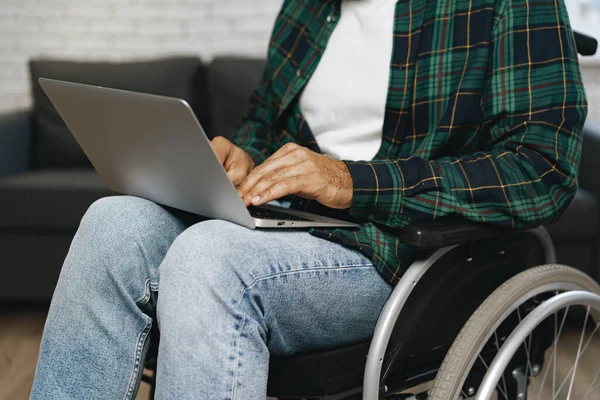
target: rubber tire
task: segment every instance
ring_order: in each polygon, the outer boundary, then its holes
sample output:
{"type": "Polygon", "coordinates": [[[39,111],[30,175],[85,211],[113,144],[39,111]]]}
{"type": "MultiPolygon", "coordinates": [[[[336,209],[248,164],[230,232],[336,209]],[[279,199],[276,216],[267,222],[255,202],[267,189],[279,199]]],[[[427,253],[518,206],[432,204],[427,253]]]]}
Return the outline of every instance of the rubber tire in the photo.
{"type": "Polygon", "coordinates": [[[461,381],[468,367],[470,369],[483,340],[487,341],[493,333],[492,328],[505,311],[513,306],[517,300],[539,286],[554,282],[568,282],[578,285],[586,290],[600,295],[600,285],[584,273],[571,267],[554,264],[548,264],[523,271],[506,282],[493,292],[479,307],[471,316],[451,346],[438,372],[428,398],[432,400],[448,400],[455,399],[460,395],[461,381]]]}

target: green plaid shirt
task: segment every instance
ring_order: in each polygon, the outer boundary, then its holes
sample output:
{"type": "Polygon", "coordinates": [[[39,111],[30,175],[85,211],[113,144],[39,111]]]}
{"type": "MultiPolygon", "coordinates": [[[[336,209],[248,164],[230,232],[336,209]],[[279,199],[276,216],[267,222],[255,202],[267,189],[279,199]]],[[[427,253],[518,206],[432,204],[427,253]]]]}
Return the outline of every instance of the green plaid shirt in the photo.
{"type": "MultiPolygon", "coordinates": [[[[395,233],[412,222],[457,217],[504,227],[522,228],[551,222],[560,216],[576,192],[582,128],[587,112],[587,104],[573,38],[563,0],[398,0],[395,11],[394,43],[381,149],[373,160],[347,163],[354,182],[354,194],[350,214],[363,223],[358,230],[311,230],[313,234],[357,249],[366,254],[388,282],[395,284],[417,255],[416,250],[399,241],[395,233]]],[[[319,148],[300,110],[299,95],[315,70],[340,16],[341,0],[285,0],[275,24],[268,51],[268,61],[262,80],[250,98],[250,106],[233,141],[250,153],[258,165],[286,142],[296,142],[315,151],[319,148]]]]}

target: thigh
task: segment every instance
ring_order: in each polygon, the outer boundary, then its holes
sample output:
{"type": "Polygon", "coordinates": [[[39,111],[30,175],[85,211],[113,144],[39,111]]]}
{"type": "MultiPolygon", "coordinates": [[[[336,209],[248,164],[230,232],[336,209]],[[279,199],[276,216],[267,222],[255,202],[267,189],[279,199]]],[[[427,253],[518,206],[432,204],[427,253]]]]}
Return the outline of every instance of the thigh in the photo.
{"type": "Polygon", "coordinates": [[[391,291],[390,285],[385,282],[373,266],[370,260],[357,251],[345,248],[339,244],[312,236],[306,232],[289,234],[273,234],[280,237],[279,270],[270,270],[255,280],[246,290],[244,295],[249,298],[257,295],[265,305],[265,323],[269,332],[267,345],[272,354],[289,354],[356,343],[370,338],[381,311],[391,291]],[[285,246],[286,241],[293,245],[285,246]]]}
{"type": "Polygon", "coordinates": [[[82,220],[60,275],[71,273],[77,275],[77,280],[72,275],[69,280],[71,284],[76,281],[85,287],[96,281],[101,287],[105,285],[103,279],[117,280],[120,286],[124,288],[138,301],[148,297],[148,281],[152,287],[156,284],[158,268],[168,250],[178,235],[190,226],[198,222],[201,217],[160,205],[148,200],[131,196],[112,196],[98,200],[91,205],[82,220]]]}
{"type": "MultiPolygon", "coordinates": [[[[255,316],[263,326],[266,341],[270,351],[275,354],[287,354],[314,349],[348,344],[370,338],[380,312],[391,291],[391,287],[384,281],[368,259],[358,251],[346,248],[339,244],[318,238],[300,230],[252,230],[222,221],[205,221],[191,227],[181,234],[170,249],[163,267],[169,269],[159,271],[161,282],[163,273],[180,281],[179,288],[190,288],[188,295],[207,290],[219,292],[223,302],[232,304],[241,311],[255,316]]],[[[185,296],[184,291],[177,289],[178,295],[185,296]]]]}

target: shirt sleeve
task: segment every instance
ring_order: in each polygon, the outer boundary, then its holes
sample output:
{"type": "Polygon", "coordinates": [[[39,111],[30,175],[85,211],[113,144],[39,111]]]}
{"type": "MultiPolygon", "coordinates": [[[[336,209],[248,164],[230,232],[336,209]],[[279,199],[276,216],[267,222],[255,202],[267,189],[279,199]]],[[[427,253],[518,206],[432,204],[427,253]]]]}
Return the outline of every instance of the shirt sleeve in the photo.
{"type": "Polygon", "coordinates": [[[350,212],[355,217],[398,229],[412,222],[454,216],[501,226],[521,228],[551,222],[559,217],[571,201],[577,189],[577,177],[583,124],[587,113],[587,102],[582,82],[573,35],[563,1],[557,0],[547,3],[554,21],[549,22],[547,7],[529,6],[525,0],[507,0],[494,24],[490,46],[490,61],[481,103],[484,121],[478,134],[485,142],[484,151],[460,157],[446,157],[430,160],[418,157],[368,162],[346,162],[353,179],[354,194],[350,212]]]}
{"type": "Polygon", "coordinates": [[[278,108],[270,87],[270,79],[271,73],[268,63],[257,88],[253,91],[250,97],[249,105],[243,117],[242,122],[238,130],[232,138],[232,142],[246,151],[253,159],[256,165],[258,165],[265,161],[270,155],[274,153],[273,144],[272,127],[276,117],[275,112],[278,108]]]}
{"type": "MultiPolygon", "coordinates": [[[[232,142],[246,151],[253,159],[256,165],[260,164],[276,151],[275,146],[275,141],[273,135],[273,126],[278,116],[278,112],[280,104],[278,98],[274,92],[273,87],[273,78],[276,74],[275,65],[275,61],[271,55],[274,52],[270,49],[266,65],[261,78],[255,90],[251,93],[248,106],[243,116],[241,125],[236,133],[232,136],[232,142]]],[[[285,0],[283,6],[277,17],[271,34],[270,47],[276,42],[275,38],[276,34],[281,28],[283,24],[283,12],[289,0],[285,0]]]]}

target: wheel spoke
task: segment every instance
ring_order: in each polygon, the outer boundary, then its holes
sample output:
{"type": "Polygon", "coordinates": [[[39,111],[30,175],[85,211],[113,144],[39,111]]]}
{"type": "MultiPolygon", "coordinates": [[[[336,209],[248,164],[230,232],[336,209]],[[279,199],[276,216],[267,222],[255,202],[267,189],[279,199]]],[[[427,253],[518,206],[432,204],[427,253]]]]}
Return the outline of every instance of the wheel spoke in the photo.
{"type": "Polygon", "coordinates": [[[553,396],[552,400],[555,400],[563,386],[566,381],[566,378],[559,387],[558,391],[555,391],[556,385],[555,386],[556,376],[556,360],[557,356],[556,355],[558,339],[559,341],[566,318],[566,317],[571,307],[567,306],[564,313],[558,333],[558,335],[555,335],[554,351],[555,355],[554,354],[553,377],[553,396]]]}
{"type": "MultiPolygon", "coordinates": [[[[508,399],[508,394],[507,396],[508,390],[506,390],[506,384],[504,387],[505,390],[501,390],[503,389],[498,385],[498,391],[499,389],[506,399],[508,399]]],[[[489,367],[488,365],[482,357],[480,353],[478,356],[478,357],[485,367],[487,371],[488,369],[489,371],[489,367]]]]}
{"type": "Polygon", "coordinates": [[[526,372],[525,370],[526,381],[528,381],[529,377],[533,377],[533,367],[531,364],[531,347],[532,335],[530,334],[527,339],[528,343],[524,343],[525,349],[526,351],[527,363],[526,372]]]}
{"type": "MultiPolygon", "coordinates": [[[[596,389],[600,388],[600,382],[598,385],[594,386],[596,382],[600,376],[600,368],[599,368],[590,385],[590,388],[586,394],[584,398],[584,400],[586,400],[596,389]]],[[[593,338],[600,328],[600,322],[599,322],[594,329],[591,334],[591,338],[593,338]]]]}
{"type": "MultiPolygon", "coordinates": [[[[498,353],[500,349],[499,343],[499,339],[497,333],[497,331],[494,331],[495,343],[497,351],[498,353]]],[[[508,393],[507,387],[506,384],[506,380],[504,374],[502,374],[502,384],[504,389],[503,393],[508,393]]],[[[506,398],[506,395],[505,396],[506,398]]]]}
{"type": "Polygon", "coordinates": [[[600,382],[598,385],[594,386],[596,382],[596,381],[600,375],[600,368],[599,370],[595,376],[590,386],[590,388],[586,394],[584,398],[584,400],[586,400],[596,389],[600,388],[600,382]]]}
{"type": "Polygon", "coordinates": [[[589,317],[590,309],[589,305],[586,309],[586,314],[583,325],[577,352],[574,367],[573,365],[573,370],[567,398],[567,400],[571,398],[572,389],[573,387],[577,369],[581,355],[581,350],[583,342],[583,339],[585,335],[585,329],[589,317]]]}
{"type": "Polygon", "coordinates": [[[474,392],[473,379],[483,379],[476,391],[475,397],[495,399],[524,398],[529,395],[531,400],[594,400],[600,393],[600,372],[595,353],[597,333],[592,344],[588,335],[597,325],[590,325],[595,312],[600,310],[600,299],[597,295],[593,280],[572,268],[556,264],[548,264],[518,274],[501,285],[481,304],[453,342],[439,371],[429,394],[430,398],[471,398],[474,392]],[[584,328],[579,334],[579,342],[571,327],[571,319],[578,324],[584,321],[583,314],[585,318],[584,328]],[[569,311],[577,305],[577,318],[569,317],[569,311]],[[563,360],[564,347],[567,343],[569,350],[563,360]],[[588,311],[580,314],[579,307],[588,311]],[[503,334],[504,329],[509,332],[505,338],[503,334]],[[587,353],[588,346],[593,348],[587,353]],[[528,358],[524,363],[523,356],[528,358]]]}
{"type": "MultiPolygon", "coordinates": [[[[532,336],[530,332],[527,338],[523,343],[524,348],[526,353],[527,363],[525,370],[525,380],[527,381],[529,378],[529,372],[531,372],[531,376],[533,376],[533,368],[531,364],[531,351],[530,353],[532,336]]],[[[519,321],[522,321],[522,319],[520,311],[520,307],[518,307],[517,310],[519,321]]]]}
{"type": "MultiPolygon", "coordinates": [[[[541,381],[536,399],[537,400],[539,400],[541,392],[544,386],[544,384],[548,375],[550,368],[545,368],[545,371],[541,381]]],[[[550,360],[553,364],[554,368],[553,368],[555,372],[556,361],[555,357],[556,351],[556,340],[554,340],[553,343],[553,349],[551,353],[550,360]]],[[[558,314],[554,313],[554,334],[556,339],[557,330],[558,328],[557,319],[557,315],[558,314]]]]}
{"type": "MultiPolygon", "coordinates": [[[[555,339],[553,345],[553,370],[552,389],[552,393],[553,399],[556,394],[555,389],[556,391],[556,374],[557,352],[557,342],[558,344],[557,328],[556,323],[557,321],[555,317],[555,339]]],[[[563,315],[563,321],[562,319],[561,326],[564,322],[565,318],[563,315]]],[[[556,318],[556,312],[554,315],[555,315],[556,318]]]]}
{"type": "Polygon", "coordinates": [[[600,389],[600,384],[599,382],[596,386],[591,388],[586,395],[584,399],[584,400],[588,400],[587,399],[592,393],[598,389],[600,389]]]}
{"type": "MultiPolygon", "coordinates": [[[[566,376],[561,383],[558,390],[560,393],[560,391],[567,381],[570,374],[572,373],[574,366],[572,366],[567,373],[566,376]]],[[[592,334],[588,340],[587,340],[582,349],[581,354],[583,355],[589,346],[593,338],[593,334],[592,334]]],[[[598,330],[596,328],[593,333],[598,330]]],[[[555,398],[554,396],[553,399],[555,398]]]]}

